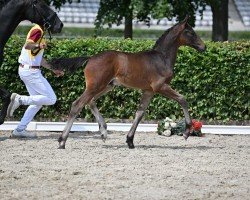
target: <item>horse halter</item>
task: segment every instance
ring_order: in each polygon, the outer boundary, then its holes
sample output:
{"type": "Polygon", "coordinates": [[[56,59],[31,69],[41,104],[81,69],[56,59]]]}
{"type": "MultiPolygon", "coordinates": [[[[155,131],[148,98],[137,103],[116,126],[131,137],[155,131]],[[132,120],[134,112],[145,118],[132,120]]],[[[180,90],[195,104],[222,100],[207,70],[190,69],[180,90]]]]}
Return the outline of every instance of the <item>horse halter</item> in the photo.
{"type": "Polygon", "coordinates": [[[45,32],[47,29],[50,37],[50,41],[52,37],[51,36],[51,32],[50,30],[52,26],[55,22],[56,18],[56,14],[54,11],[53,14],[47,17],[42,14],[41,13],[37,7],[36,8],[37,0],[33,0],[32,3],[32,7],[34,11],[34,16],[36,11],[40,17],[41,17],[43,21],[43,27],[45,32]],[[50,23],[51,19],[52,21],[54,18],[53,24],[50,23]]]}

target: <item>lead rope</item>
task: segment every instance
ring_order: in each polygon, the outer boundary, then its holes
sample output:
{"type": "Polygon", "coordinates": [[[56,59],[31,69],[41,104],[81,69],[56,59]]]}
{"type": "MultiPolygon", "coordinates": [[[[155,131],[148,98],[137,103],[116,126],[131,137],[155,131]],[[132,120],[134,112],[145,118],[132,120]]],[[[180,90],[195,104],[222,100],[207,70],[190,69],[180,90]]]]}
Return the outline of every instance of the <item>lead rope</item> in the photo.
{"type": "Polygon", "coordinates": [[[40,47],[41,41],[42,41],[46,31],[48,30],[49,35],[49,39],[51,42],[52,38],[50,29],[51,25],[48,21],[47,23],[47,21],[44,17],[39,11],[36,7],[36,1],[34,0],[32,6],[34,11],[36,11],[42,18],[44,22],[43,27],[44,28],[42,36],[38,44],[39,46],[39,47],[38,51],[32,52],[31,50],[31,54],[34,56],[35,56],[39,53],[40,49],[40,47]]]}

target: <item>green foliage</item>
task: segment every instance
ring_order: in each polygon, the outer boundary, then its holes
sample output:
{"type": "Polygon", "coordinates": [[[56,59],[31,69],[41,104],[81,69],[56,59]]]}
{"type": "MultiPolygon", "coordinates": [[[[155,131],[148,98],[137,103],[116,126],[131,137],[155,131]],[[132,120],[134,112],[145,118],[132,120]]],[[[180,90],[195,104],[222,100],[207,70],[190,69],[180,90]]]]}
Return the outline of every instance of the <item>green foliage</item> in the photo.
{"type": "MultiPolygon", "coordinates": [[[[66,3],[72,3],[72,0],[45,0],[45,1],[48,5],[52,5],[56,7],[54,8],[60,9],[60,7],[66,3]]],[[[77,0],[77,2],[80,2],[80,0],[77,0]]]]}
{"type": "Polygon", "coordinates": [[[249,62],[250,54],[250,45],[249,40],[245,42],[221,43],[208,43],[207,51],[203,54],[197,54],[194,57],[187,49],[183,49],[182,56],[178,58],[179,67],[176,70],[176,74],[178,74],[174,80],[175,87],[179,87],[179,83],[188,87],[182,87],[181,92],[187,94],[187,98],[190,104],[190,109],[193,114],[194,118],[223,120],[238,119],[246,120],[249,119],[249,98],[247,97],[249,90],[250,82],[249,84],[250,66],[249,62]],[[182,73],[182,68],[186,68],[190,66],[194,66],[192,73],[182,73]],[[190,62],[184,62],[188,60],[190,62]]]}
{"type": "Polygon", "coordinates": [[[180,1],[172,0],[143,0],[145,1],[137,0],[101,0],[100,3],[100,8],[99,8],[95,23],[97,30],[100,30],[106,23],[110,28],[114,24],[120,25],[124,19],[128,16],[128,14],[132,12],[132,19],[139,21],[144,21],[149,27],[150,23],[151,17],[160,20],[167,17],[170,21],[173,17],[177,17],[177,20],[180,21],[184,19],[186,15],[190,16],[189,24],[194,26],[195,22],[195,12],[199,10],[201,17],[204,11],[207,4],[211,4],[215,0],[206,1],[208,0],[184,0],[180,1]]]}
{"type": "MultiPolygon", "coordinates": [[[[193,118],[203,120],[249,120],[250,62],[250,41],[239,41],[241,42],[219,43],[207,42],[207,51],[203,53],[199,53],[188,47],[180,48],[175,67],[175,76],[171,83],[173,88],[185,96],[189,104],[191,114],[193,118]]],[[[151,49],[155,42],[149,40],[129,40],[101,38],[95,39],[73,39],[59,40],[53,39],[45,53],[45,58],[50,59],[56,57],[73,57],[86,55],[90,56],[106,50],[117,50],[129,52],[135,52],[151,49]]],[[[44,106],[43,110],[35,117],[38,119],[42,118],[52,121],[65,119],[69,112],[72,102],[78,98],[83,92],[85,87],[83,68],[72,74],[67,73],[62,77],[56,78],[49,70],[44,70],[46,76],[57,94],[58,100],[54,106],[44,106]]],[[[120,87],[116,87],[113,91],[102,97],[98,100],[97,105],[101,112],[105,118],[122,119],[133,119],[138,105],[141,93],[140,91],[120,87]]],[[[5,48],[5,59],[1,67],[0,80],[0,84],[13,92],[17,92],[21,94],[27,94],[26,88],[18,76],[18,64],[17,60],[24,42],[24,38],[13,36],[8,42],[5,48]]],[[[163,119],[167,116],[174,116],[178,119],[183,119],[183,112],[181,108],[175,101],[167,99],[157,94],[152,100],[146,112],[145,118],[148,120],[154,120],[163,119]]],[[[93,116],[88,108],[84,108],[79,117],[82,118],[93,119],[93,116]]],[[[17,111],[17,118],[23,114],[25,107],[17,111]]]]}
{"type": "Polygon", "coordinates": [[[177,17],[177,20],[180,21],[184,19],[186,15],[189,15],[190,19],[189,20],[189,24],[194,27],[195,25],[195,16],[196,16],[195,12],[198,11],[199,11],[200,15],[202,16],[205,9],[205,7],[207,3],[205,0],[185,0],[181,1],[177,0],[168,0],[168,3],[172,5],[172,17],[177,17]]]}
{"type": "Polygon", "coordinates": [[[170,4],[168,4],[166,0],[143,0],[145,1],[137,0],[100,0],[100,7],[95,21],[96,31],[97,35],[99,35],[102,29],[105,24],[112,28],[112,24],[120,25],[123,23],[124,17],[131,20],[136,19],[134,20],[145,22],[148,26],[151,20],[150,15],[157,18],[157,19],[167,17],[171,17],[171,8],[170,4]],[[130,15],[132,15],[131,17],[130,19],[130,15]]]}
{"type": "MultiPolygon", "coordinates": [[[[61,33],[59,33],[55,35],[53,35],[53,38],[62,38],[67,39],[65,38],[93,37],[95,36],[95,33],[94,28],[70,27],[64,27],[61,33]]],[[[145,39],[151,39],[155,40],[159,38],[162,34],[164,30],[158,30],[147,28],[149,29],[141,29],[135,28],[133,31],[133,38],[136,39],[142,38],[145,39]]],[[[229,34],[229,41],[242,40],[250,40],[250,31],[230,31],[229,34]]],[[[111,28],[113,29],[106,29],[102,31],[100,35],[101,37],[118,38],[123,38],[123,30],[119,29],[115,29],[111,28]]],[[[23,37],[26,37],[27,32],[29,31],[32,26],[31,25],[29,26],[18,26],[15,31],[14,33],[15,35],[19,35],[23,37]]],[[[213,32],[209,31],[196,30],[196,33],[204,40],[211,40],[212,33],[213,32]]]]}
{"type": "Polygon", "coordinates": [[[186,128],[186,124],[185,119],[183,119],[178,122],[177,123],[175,127],[171,128],[171,132],[174,136],[175,135],[183,136],[184,131],[185,133],[186,128]]]}

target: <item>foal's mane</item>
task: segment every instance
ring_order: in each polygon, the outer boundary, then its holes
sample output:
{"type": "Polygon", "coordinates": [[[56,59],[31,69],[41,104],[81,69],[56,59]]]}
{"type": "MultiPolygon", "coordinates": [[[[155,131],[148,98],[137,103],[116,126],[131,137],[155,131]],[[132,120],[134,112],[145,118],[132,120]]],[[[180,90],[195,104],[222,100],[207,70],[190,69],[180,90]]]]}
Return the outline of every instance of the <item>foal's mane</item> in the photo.
{"type": "Polygon", "coordinates": [[[162,44],[162,43],[167,35],[170,33],[173,28],[179,24],[178,22],[177,24],[176,24],[170,28],[165,31],[160,37],[159,39],[158,37],[158,39],[153,47],[154,50],[158,45],[162,44]]]}

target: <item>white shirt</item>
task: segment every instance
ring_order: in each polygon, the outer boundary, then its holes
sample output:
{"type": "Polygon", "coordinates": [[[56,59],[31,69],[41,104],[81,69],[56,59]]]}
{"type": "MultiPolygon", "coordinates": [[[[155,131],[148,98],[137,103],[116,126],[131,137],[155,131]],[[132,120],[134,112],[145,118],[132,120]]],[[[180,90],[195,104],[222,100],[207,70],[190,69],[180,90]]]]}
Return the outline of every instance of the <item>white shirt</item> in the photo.
{"type": "MultiPolygon", "coordinates": [[[[32,66],[40,66],[43,57],[44,49],[37,49],[37,54],[33,54],[32,50],[25,49],[26,44],[23,47],[20,55],[18,61],[20,64],[32,66]]],[[[43,31],[40,27],[39,25],[34,25],[36,26],[32,27],[28,34],[26,39],[26,43],[31,42],[35,42],[33,43],[39,44],[42,42],[44,42],[43,36],[44,32],[43,31]]]]}

